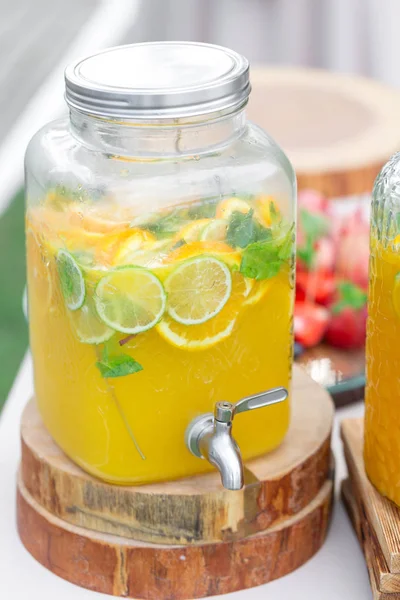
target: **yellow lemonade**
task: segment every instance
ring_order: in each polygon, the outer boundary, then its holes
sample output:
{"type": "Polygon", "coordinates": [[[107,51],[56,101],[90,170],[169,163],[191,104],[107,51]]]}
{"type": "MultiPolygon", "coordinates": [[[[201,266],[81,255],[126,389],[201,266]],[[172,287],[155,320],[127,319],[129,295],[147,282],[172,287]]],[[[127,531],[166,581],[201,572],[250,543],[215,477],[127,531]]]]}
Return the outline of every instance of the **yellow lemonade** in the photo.
{"type": "Polygon", "coordinates": [[[369,298],[367,334],[367,375],[364,455],[367,474],[372,482],[381,493],[400,505],[400,440],[399,436],[400,416],[398,401],[400,394],[400,347],[398,343],[400,332],[400,236],[382,242],[373,237],[371,243],[369,298]]]}
{"type": "MultiPolygon", "coordinates": [[[[271,197],[233,198],[175,207],[146,217],[132,215],[128,209],[73,200],[57,202],[57,192],[48,195],[41,204],[28,210],[26,222],[30,337],[33,356],[36,400],[47,429],[67,455],[89,473],[115,484],[136,484],[182,477],[211,470],[210,464],[191,455],[185,444],[185,429],[197,415],[212,411],[216,401],[232,401],[277,386],[290,387],[292,352],[293,254],[294,237],[292,224],[285,222],[271,197]]],[[[240,415],[232,430],[246,460],[274,449],[283,439],[289,424],[289,402],[240,415]]]]}

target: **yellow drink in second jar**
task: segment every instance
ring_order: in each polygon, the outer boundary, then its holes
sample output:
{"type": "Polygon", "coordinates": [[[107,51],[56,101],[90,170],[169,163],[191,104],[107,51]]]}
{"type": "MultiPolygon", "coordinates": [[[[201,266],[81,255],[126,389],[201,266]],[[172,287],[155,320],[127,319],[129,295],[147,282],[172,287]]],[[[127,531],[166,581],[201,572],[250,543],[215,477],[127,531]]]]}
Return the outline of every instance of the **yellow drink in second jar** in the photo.
{"type": "Polygon", "coordinates": [[[400,252],[397,238],[384,244],[373,237],[371,244],[370,277],[367,337],[367,375],[364,455],[367,474],[375,486],[381,493],[400,505],[400,408],[399,404],[400,390],[400,347],[398,342],[400,334],[400,252]]]}
{"type": "MultiPolygon", "coordinates": [[[[70,458],[91,474],[113,483],[132,484],[177,478],[211,470],[211,465],[189,454],[183,438],[188,424],[199,414],[211,411],[218,400],[236,401],[245,396],[276,386],[289,386],[292,354],[291,322],[293,293],[293,230],[279,219],[275,227],[269,220],[268,204],[254,213],[251,202],[228,199],[216,206],[213,217],[188,217],[186,209],[176,215],[172,233],[161,229],[170,216],[154,217],[150,225],[136,225],[131,218],[108,219],[94,207],[88,211],[72,202],[59,211],[48,200],[27,214],[27,238],[30,336],[33,356],[36,400],[48,431],[70,458]],[[128,278],[136,273],[132,265],[142,268],[141,277],[149,277],[150,305],[158,307],[157,286],[166,290],[162,314],[153,327],[136,334],[110,330],[97,311],[101,278],[117,272],[115,285],[129,286],[114,290],[119,306],[109,308],[114,318],[125,319],[123,294],[132,293],[128,278]],[[187,308],[178,303],[182,289],[193,295],[188,278],[201,266],[203,282],[209,277],[208,268],[216,270],[217,284],[211,283],[203,295],[204,301],[193,314],[198,320],[200,311],[205,311],[205,321],[200,324],[183,324],[178,320],[187,308]],[[247,247],[229,245],[240,242],[251,218],[258,236],[272,235],[270,247],[276,260],[260,281],[242,274],[244,261],[250,274],[256,275],[259,246],[254,246],[244,259],[247,247]],[[110,377],[109,362],[119,368],[138,364],[142,370],[110,377]],[[81,273],[86,297],[65,300],[79,280],[77,273],[81,273]],[[220,307],[212,294],[221,295],[220,307]],[[240,228],[234,231],[235,218],[240,228]],[[215,313],[210,318],[211,305],[215,313]]],[[[270,451],[282,441],[289,424],[289,403],[285,403],[241,415],[235,420],[234,433],[245,459],[270,451]]],[[[136,293],[145,296],[142,286],[136,293]]]]}

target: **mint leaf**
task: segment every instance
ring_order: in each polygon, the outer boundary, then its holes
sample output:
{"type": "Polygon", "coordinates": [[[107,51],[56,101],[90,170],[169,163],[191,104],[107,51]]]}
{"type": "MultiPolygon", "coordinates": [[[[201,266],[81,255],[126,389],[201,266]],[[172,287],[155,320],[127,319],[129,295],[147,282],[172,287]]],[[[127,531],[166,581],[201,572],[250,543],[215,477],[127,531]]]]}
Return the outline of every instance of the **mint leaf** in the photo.
{"type": "Polygon", "coordinates": [[[251,244],[244,250],[240,267],[240,272],[246,277],[258,280],[262,280],[271,278],[278,274],[282,264],[290,258],[293,252],[293,228],[291,228],[285,236],[278,239],[268,239],[256,242],[251,244]]]}
{"type": "Polygon", "coordinates": [[[287,261],[293,257],[294,232],[294,224],[287,233],[282,242],[279,246],[279,250],[278,255],[280,260],[287,261]]]}
{"type": "Polygon", "coordinates": [[[143,368],[137,361],[128,355],[124,354],[113,356],[108,356],[108,353],[105,348],[103,352],[102,360],[95,363],[103,378],[113,378],[125,376],[141,371],[143,368]]]}
{"type": "Polygon", "coordinates": [[[328,219],[322,215],[312,213],[304,209],[300,210],[300,220],[303,231],[306,237],[311,239],[314,242],[325,235],[329,232],[330,225],[328,219]]]}
{"type": "Polygon", "coordinates": [[[252,209],[246,213],[242,213],[238,211],[234,211],[231,216],[228,227],[226,239],[228,244],[234,247],[246,248],[250,244],[259,241],[271,238],[271,231],[264,227],[253,218],[254,212],[252,209]]]}
{"type": "Polygon", "coordinates": [[[155,220],[141,226],[151,232],[159,239],[173,236],[176,232],[180,230],[183,225],[188,222],[185,209],[179,208],[180,209],[175,209],[155,220]]]}
{"type": "Polygon", "coordinates": [[[240,267],[240,272],[246,277],[258,280],[268,279],[276,275],[279,271],[281,262],[279,259],[279,249],[274,241],[269,240],[254,243],[247,247],[243,253],[242,259],[240,267]]]}
{"type": "Polygon", "coordinates": [[[338,290],[340,299],[332,308],[332,314],[338,314],[348,307],[352,308],[354,310],[360,310],[366,305],[367,299],[367,294],[363,289],[349,281],[344,281],[338,284],[338,290]]]}

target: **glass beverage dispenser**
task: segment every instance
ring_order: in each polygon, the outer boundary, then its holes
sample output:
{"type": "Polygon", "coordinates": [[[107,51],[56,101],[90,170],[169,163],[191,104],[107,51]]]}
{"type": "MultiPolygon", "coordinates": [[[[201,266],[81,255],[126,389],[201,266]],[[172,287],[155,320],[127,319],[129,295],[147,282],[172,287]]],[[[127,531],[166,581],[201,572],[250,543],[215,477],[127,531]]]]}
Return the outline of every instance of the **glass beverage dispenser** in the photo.
{"type": "Polygon", "coordinates": [[[113,48],[76,62],[66,69],[66,98],[70,116],[48,124],[33,137],[26,154],[28,295],[31,349],[33,356],[36,401],[46,428],[65,453],[88,473],[114,484],[138,484],[193,475],[218,467],[226,487],[237,489],[242,483],[234,474],[242,459],[250,459],[274,449],[283,440],[289,424],[289,403],[287,396],[291,378],[295,200],[295,175],[285,155],[264,131],[246,121],[245,109],[250,91],[248,63],[245,58],[225,48],[203,44],[174,42],[141,44],[113,48]]]}

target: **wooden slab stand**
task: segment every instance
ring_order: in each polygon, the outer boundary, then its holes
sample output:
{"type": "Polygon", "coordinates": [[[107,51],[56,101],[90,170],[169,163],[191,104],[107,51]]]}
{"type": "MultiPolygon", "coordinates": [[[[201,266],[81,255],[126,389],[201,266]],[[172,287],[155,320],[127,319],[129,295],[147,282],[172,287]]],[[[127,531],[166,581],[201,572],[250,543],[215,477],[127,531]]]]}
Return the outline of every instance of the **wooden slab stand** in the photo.
{"type": "Polygon", "coordinates": [[[398,575],[390,573],[387,563],[376,537],[363,511],[363,507],[359,504],[350,479],[342,481],[341,492],[342,498],[365,557],[366,562],[373,594],[374,600],[400,600],[400,579],[398,575]]]}
{"type": "Polygon", "coordinates": [[[313,556],[324,543],[330,518],[332,501],[332,481],[327,481],[312,502],[297,515],[263,533],[232,542],[225,542],[192,546],[173,546],[148,544],[76,527],[48,513],[31,497],[20,480],[17,496],[18,529],[21,540],[29,552],[44,566],[61,577],[80,586],[104,593],[133,598],[144,598],[150,600],[184,600],[226,593],[257,586],[283,576],[296,569],[313,556]]]}
{"type": "Polygon", "coordinates": [[[21,426],[22,456],[21,474],[24,485],[31,496],[50,513],[72,524],[103,532],[153,543],[175,544],[198,543],[239,539],[262,531],[301,511],[316,497],[328,476],[330,464],[330,438],[333,415],[332,403],[327,393],[311,380],[299,366],[294,369],[292,413],[290,430],[283,444],[274,452],[246,464],[246,487],[238,493],[223,490],[217,473],[154,485],[136,486],[112,486],[93,478],[71,462],[55,444],[44,427],[34,403],[29,404],[24,413],[21,426]]]}
{"type": "Polygon", "coordinates": [[[334,410],[329,395],[297,367],[295,371],[292,399],[293,412],[290,430],[283,445],[270,455],[246,463],[246,486],[239,492],[229,492],[223,489],[216,473],[163,484],[132,487],[122,487],[106,484],[89,476],[71,462],[54,443],[46,432],[33,404],[28,405],[22,420],[21,431],[23,453],[17,491],[17,516],[19,535],[27,550],[42,564],[54,573],[78,585],[104,593],[150,600],[181,600],[231,592],[265,583],[293,571],[314,555],[325,540],[332,507],[333,473],[329,444],[334,410]]]}
{"type": "Polygon", "coordinates": [[[400,600],[400,574],[399,570],[400,542],[399,532],[400,524],[400,510],[390,501],[379,494],[368,480],[364,467],[363,456],[363,419],[347,419],[342,422],[341,432],[349,475],[349,479],[342,483],[342,497],[365,557],[370,579],[374,600],[400,600]]]}
{"type": "Polygon", "coordinates": [[[400,509],[393,503],[379,493],[370,482],[365,471],[363,457],[363,419],[347,419],[342,422],[341,431],[345,455],[353,490],[357,500],[364,508],[365,514],[371,527],[375,534],[388,566],[390,573],[396,573],[400,575],[400,509]]]}

